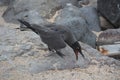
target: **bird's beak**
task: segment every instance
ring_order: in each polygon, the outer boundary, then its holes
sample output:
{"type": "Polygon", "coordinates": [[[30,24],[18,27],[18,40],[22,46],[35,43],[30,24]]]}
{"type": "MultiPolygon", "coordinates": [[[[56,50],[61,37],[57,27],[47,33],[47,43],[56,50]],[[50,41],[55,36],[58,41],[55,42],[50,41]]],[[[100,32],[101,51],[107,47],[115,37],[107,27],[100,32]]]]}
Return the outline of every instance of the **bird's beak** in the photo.
{"type": "Polygon", "coordinates": [[[78,53],[80,53],[84,59],[85,57],[81,50],[74,50],[74,52],[76,56],[76,60],[78,60],[78,53]]]}
{"type": "Polygon", "coordinates": [[[76,56],[76,60],[78,60],[78,53],[79,51],[78,50],[74,50],[75,56],[76,56]]]}

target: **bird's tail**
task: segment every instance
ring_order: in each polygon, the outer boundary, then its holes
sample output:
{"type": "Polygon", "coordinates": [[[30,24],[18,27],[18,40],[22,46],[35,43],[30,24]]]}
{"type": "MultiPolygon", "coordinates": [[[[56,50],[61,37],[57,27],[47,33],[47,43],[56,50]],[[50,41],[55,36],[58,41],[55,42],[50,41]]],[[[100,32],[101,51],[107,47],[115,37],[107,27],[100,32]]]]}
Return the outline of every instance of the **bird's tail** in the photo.
{"type": "Polygon", "coordinates": [[[37,34],[40,34],[38,32],[38,28],[37,30],[36,26],[32,26],[29,22],[18,19],[18,20],[20,23],[26,25],[24,26],[28,26],[26,27],[30,29],[33,31],[37,34]]]}

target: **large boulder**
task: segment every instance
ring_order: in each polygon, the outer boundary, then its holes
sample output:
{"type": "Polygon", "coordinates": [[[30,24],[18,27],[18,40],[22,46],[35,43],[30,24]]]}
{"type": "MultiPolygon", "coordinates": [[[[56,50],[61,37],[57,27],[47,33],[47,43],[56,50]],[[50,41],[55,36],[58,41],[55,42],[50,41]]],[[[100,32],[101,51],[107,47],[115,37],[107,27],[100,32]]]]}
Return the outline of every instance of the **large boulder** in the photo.
{"type": "MultiPolygon", "coordinates": [[[[21,72],[26,73],[23,71],[26,71],[33,74],[35,73],[39,73],[43,71],[53,70],[58,69],[58,70],[62,69],[62,70],[66,69],[81,68],[87,68],[87,67],[95,65],[100,67],[104,65],[107,65],[112,67],[113,68],[117,67],[120,68],[120,61],[118,61],[114,59],[106,57],[101,55],[101,53],[94,49],[89,46],[82,43],[80,43],[82,47],[85,50],[82,50],[85,56],[85,60],[80,54],[78,61],[76,61],[74,53],[71,48],[67,46],[66,48],[62,50],[62,53],[65,54],[64,58],[59,57],[57,54],[53,53],[50,54],[47,49],[45,52],[45,50],[46,46],[43,44],[38,35],[37,35],[31,31],[26,31],[22,32],[18,30],[11,28],[11,26],[8,27],[4,26],[0,26],[0,46],[0,63],[4,62],[8,62],[6,63],[11,65],[10,71],[11,69],[11,68],[21,72]]],[[[5,67],[8,68],[9,66],[5,67]]],[[[3,67],[0,67],[1,68],[3,69],[3,67]]],[[[5,66],[4,64],[3,66],[5,66]]],[[[7,69],[6,71],[8,71],[7,69]]]]}
{"type": "Polygon", "coordinates": [[[102,30],[100,28],[100,20],[98,15],[97,10],[96,8],[87,6],[87,7],[80,8],[81,15],[86,21],[89,26],[88,28],[92,31],[100,32],[98,31],[102,30]]]}
{"type": "Polygon", "coordinates": [[[98,2],[98,9],[101,14],[110,22],[116,27],[119,27],[120,25],[120,0],[98,0],[97,4],[98,2]]]}
{"type": "MultiPolygon", "coordinates": [[[[56,16],[53,22],[67,27],[70,28],[71,32],[74,32],[72,33],[76,36],[77,40],[81,41],[90,45],[95,48],[96,40],[96,36],[93,32],[92,34],[92,31],[100,31],[100,28],[99,19],[95,8],[91,7],[86,7],[80,8],[76,7],[71,4],[66,4],[68,5],[64,8],[56,12],[55,16],[56,14],[56,16]],[[89,16],[90,15],[92,16],[89,16]]],[[[23,19],[26,19],[28,22],[40,25],[43,25],[48,23],[49,25],[49,23],[45,18],[41,17],[37,11],[35,10],[30,10],[32,11],[27,11],[20,14],[20,13],[18,14],[16,18],[20,18],[19,17],[23,19]]]]}
{"type": "Polygon", "coordinates": [[[59,16],[56,17],[56,21],[57,20],[61,21],[66,19],[69,18],[77,17],[81,17],[85,20],[87,24],[89,29],[92,31],[94,31],[99,32],[100,30],[100,21],[98,15],[97,10],[93,7],[86,6],[86,7],[79,8],[70,4],[68,4],[65,8],[60,10],[58,14],[59,16]]]}
{"type": "Polygon", "coordinates": [[[55,23],[69,27],[71,31],[75,35],[77,39],[92,46],[93,47],[95,47],[96,41],[96,35],[91,32],[94,31],[100,31],[100,28],[99,19],[97,15],[97,13],[95,9],[91,7],[87,7],[79,8],[69,4],[70,5],[68,5],[63,9],[62,9],[59,11],[58,12],[57,17],[55,19],[55,23]],[[89,16],[90,15],[92,16],[89,16]]]}
{"type": "Polygon", "coordinates": [[[120,29],[109,29],[107,30],[106,30],[102,32],[101,33],[98,37],[97,44],[99,45],[112,44],[116,43],[120,41],[120,29]]]}
{"type": "Polygon", "coordinates": [[[76,0],[17,0],[11,5],[9,5],[8,9],[4,12],[3,17],[5,20],[5,21],[10,22],[15,22],[15,18],[16,20],[15,16],[22,12],[23,12],[36,9],[42,17],[50,18],[51,17],[55,14],[56,10],[58,10],[62,8],[67,4],[65,3],[72,3],[72,4],[77,6],[78,5],[78,1],[76,0]]]}

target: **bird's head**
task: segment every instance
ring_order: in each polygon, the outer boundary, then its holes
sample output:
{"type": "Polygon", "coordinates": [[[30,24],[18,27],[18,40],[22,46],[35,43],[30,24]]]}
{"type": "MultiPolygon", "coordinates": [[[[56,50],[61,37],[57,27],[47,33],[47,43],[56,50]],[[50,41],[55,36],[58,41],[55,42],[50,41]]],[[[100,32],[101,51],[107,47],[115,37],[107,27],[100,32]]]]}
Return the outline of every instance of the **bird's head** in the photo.
{"type": "Polygon", "coordinates": [[[76,42],[72,44],[71,48],[72,48],[76,56],[76,60],[78,60],[78,53],[79,53],[84,57],[83,53],[82,52],[80,44],[79,44],[77,40],[76,42]]]}

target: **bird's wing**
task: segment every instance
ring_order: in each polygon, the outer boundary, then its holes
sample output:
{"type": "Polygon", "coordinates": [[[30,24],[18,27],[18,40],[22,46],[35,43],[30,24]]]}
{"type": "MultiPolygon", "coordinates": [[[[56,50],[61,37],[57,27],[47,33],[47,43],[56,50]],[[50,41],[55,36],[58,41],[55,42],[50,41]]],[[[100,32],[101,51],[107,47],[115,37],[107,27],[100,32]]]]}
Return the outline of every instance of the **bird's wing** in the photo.
{"type": "Polygon", "coordinates": [[[18,21],[25,25],[33,31],[39,35],[40,35],[41,38],[43,42],[47,44],[51,49],[60,49],[66,47],[66,44],[63,39],[59,32],[56,31],[49,28],[50,27],[35,25],[37,24],[31,24],[25,21],[19,20],[18,21]]]}
{"type": "Polygon", "coordinates": [[[59,33],[62,37],[62,39],[69,45],[71,45],[78,40],[76,38],[74,35],[71,30],[67,27],[62,25],[56,24],[52,24],[47,26],[49,27],[49,28],[54,31],[59,33]]]}
{"type": "Polygon", "coordinates": [[[66,44],[64,40],[60,34],[56,32],[52,31],[48,32],[47,36],[46,34],[42,34],[40,35],[43,42],[47,44],[51,49],[59,49],[67,47],[66,46],[66,44]]]}
{"type": "Polygon", "coordinates": [[[37,29],[35,29],[30,25],[32,24],[30,24],[26,21],[25,21],[18,19],[19,22],[24,25],[28,27],[27,28],[31,29],[33,31],[37,34],[39,34],[37,29]]]}
{"type": "Polygon", "coordinates": [[[60,49],[66,47],[66,42],[65,44],[64,40],[59,32],[55,30],[53,30],[50,28],[43,26],[45,27],[41,26],[40,26],[36,24],[31,24],[25,21],[19,20],[18,21],[25,25],[33,31],[39,35],[40,35],[41,38],[43,42],[47,44],[51,49],[60,49]]]}

